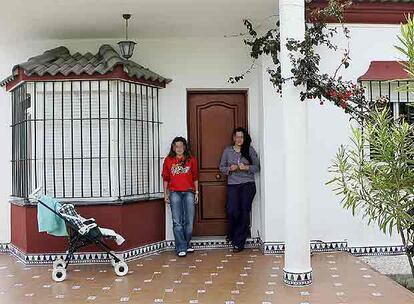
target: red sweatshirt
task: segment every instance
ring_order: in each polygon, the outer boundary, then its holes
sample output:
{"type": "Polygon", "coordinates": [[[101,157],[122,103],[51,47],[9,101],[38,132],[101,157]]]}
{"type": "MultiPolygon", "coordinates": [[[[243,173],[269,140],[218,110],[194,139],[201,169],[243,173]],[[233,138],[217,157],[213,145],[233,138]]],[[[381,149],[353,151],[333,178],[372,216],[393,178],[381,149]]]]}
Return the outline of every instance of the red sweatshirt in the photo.
{"type": "Polygon", "coordinates": [[[169,157],[167,156],[164,161],[163,168],[162,176],[164,181],[169,182],[168,187],[170,191],[195,191],[194,181],[198,180],[198,171],[197,160],[193,157],[187,160],[185,164],[181,164],[181,159],[174,157],[169,157]]]}

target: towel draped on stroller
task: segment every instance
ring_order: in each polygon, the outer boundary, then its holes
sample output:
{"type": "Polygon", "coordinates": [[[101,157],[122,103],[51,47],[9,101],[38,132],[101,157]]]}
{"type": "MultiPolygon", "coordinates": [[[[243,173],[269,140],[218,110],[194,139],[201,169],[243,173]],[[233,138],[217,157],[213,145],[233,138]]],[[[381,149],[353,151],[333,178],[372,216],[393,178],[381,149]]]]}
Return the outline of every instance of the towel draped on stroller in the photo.
{"type": "Polygon", "coordinates": [[[94,244],[107,253],[111,260],[111,263],[114,268],[115,272],[118,276],[125,276],[128,272],[128,267],[122,257],[114,254],[112,250],[103,240],[103,238],[112,238],[119,246],[126,240],[112,229],[99,227],[94,218],[86,219],[77,213],[73,204],[60,204],[56,199],[46,196],[39,195],[39,188],[30,196],[30,200],[38,203],[38,220],[39,232],[44,231],[57,236],[68,236],[69,242],[69,247],[66,253],[66,259],[58,258],[54,261],[53,266],[52,279],[58,282],[65,280],[67,267],[74,257],[74,253],[82,247],[94,244]],[[62,225],[66,227],[58,227],[62,225]]]}

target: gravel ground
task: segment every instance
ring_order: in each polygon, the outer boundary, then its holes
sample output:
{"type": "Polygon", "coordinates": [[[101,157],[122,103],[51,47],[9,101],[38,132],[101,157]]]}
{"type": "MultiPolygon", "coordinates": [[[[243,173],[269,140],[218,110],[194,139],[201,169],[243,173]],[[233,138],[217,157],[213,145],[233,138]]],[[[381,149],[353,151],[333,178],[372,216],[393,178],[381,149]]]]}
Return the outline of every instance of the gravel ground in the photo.
{"type": "Polygon", "coordinates": [[[386,274],[410,274],[411,271],[407,256],[403,255],[399,255],[395,256],[368,256],[360,257],[360,260],[368,264],[375,269],[381,273],[386,274]]]}

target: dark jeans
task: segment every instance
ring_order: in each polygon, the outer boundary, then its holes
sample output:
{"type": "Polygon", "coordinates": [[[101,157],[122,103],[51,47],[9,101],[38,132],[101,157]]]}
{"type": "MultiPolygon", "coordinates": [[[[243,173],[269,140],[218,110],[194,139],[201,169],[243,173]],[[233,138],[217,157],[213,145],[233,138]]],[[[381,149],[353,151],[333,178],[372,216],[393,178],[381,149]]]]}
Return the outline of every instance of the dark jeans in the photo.
{"type": "Polygon", "coordinates": [[[185,192],[170,192],[170,203],[172,215],[173,226],[173,230],[175,241],[176,252],[186,251],[189,245],[192,236],[194,216],[195,212],[195,208],[194,193],[190,191],[185,192]]]}
{"type": "Polygon", "coordinates": [[[243,249],[249,232],[250,218],[250,214],[253,200],[256,193],[256,188],[255,183],[243,183],[245,184],[227,185],[227,200],[226,209],[229,225],[229,237],[233,244],[233,245],[243,249]]]}

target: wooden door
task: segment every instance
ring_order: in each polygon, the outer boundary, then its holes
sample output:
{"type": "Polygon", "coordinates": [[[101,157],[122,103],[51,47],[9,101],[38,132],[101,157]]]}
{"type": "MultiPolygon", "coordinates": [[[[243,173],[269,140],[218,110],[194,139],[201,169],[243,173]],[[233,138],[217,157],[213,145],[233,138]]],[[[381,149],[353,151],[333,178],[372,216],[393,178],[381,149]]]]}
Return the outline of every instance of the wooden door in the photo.
{"type": "Polygon", "coordinates": [[[188,135],[192,153],[197,158],[199,167],[200,201],[196,211],[196,216],[194,230],[194,235],[203,236],[215,236],[227,234],[227,222],[225,209],[226,197],[226,187],[227,181],[226,176],[219,171],[219,165],[222,153],[225,147],[231,144],[231,135],[234,128],[247,126],[247,93],[244,91],[229,91],[221,92],[214,91],[210,92],[188,92],[187,108],[188,112],[188,135]]]}

